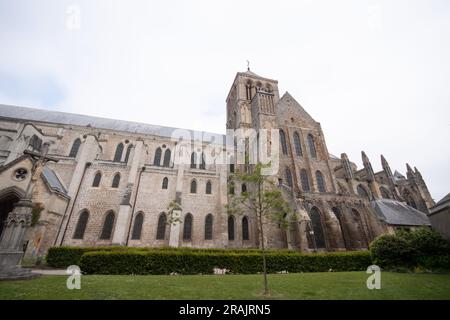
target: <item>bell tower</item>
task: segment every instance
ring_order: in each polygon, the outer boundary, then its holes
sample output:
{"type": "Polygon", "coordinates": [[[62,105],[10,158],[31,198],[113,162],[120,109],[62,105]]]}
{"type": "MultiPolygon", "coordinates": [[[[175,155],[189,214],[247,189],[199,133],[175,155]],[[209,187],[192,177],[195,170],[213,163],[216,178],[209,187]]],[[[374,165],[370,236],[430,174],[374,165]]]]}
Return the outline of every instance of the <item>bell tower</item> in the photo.
{"type": "Polygon", "coordinates": [[[278,81],[262,77],[252,72],[249,67],[246,72],[238,72],[236,75],[226,100],[227,108],[227,121],[226,125],[227,129],[252,128],[257,129],[264,128],[258,119],[259,115],[275,116],[275,106],[279,98],[278,81]]]}

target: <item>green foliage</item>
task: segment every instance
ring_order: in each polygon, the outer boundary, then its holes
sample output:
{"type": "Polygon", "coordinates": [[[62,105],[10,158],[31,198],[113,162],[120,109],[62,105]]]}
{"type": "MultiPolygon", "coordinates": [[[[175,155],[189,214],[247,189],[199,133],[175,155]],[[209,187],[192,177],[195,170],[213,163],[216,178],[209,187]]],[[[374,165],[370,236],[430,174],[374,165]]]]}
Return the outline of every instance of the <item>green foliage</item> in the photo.
{"type": "Polygon", "coordinates": [[[404,239],[394,235],[384,235],[375,239],[370,245],[370,250],[373,262],[375,264],[383,268],[392,268],[405,266],[410,267],[413,265],[412,255],[413,251],[411,247],[408,242],[404,239]]]}
{"type": "Polygon", "coordinates": [[[450,270],[450,248],[448,242],[440,236],[440,234],[428,228],[422,228],[412,231],[398,230],[395,235],[384,235],[379,237],[372,242],[370,246],[371,255],[374,263],[385,269],[391,269],[405,268],[419,270],[450,270]]]}
{"type": "MultiPolygon", "coordinates": [[[[173,273],[182,274],[212,274],[215,268],[226,269],[228,273],[237,274],[253,274],[262,272],[262,255],[256,250],[248,250],[248,252],[236,251],[228,251],[188,250],[182,249],[180,250],[165,250],[107,251],[87,252],[81,256],[80,267],[83,272],[89,274],[169,274],[173,273]]],[[[301,254],[288,251],[275,252],[271,251],[267,253],[267,272],[272,273],[287,271],[288,272],[350,271],[365,270],[371,263],[370,254],[365,252],[315,254],[301,254]]]]}

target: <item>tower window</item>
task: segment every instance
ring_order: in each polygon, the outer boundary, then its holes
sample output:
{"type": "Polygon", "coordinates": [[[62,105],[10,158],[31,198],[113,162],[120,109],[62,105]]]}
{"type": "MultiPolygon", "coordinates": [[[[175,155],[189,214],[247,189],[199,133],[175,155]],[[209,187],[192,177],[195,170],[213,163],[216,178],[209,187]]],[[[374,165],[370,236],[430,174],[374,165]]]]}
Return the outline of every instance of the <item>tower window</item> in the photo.
{"type": "Polygon", "coordinates": [[[162,212],[159,217],[158,220],[157,231],[156,240],[163,240],[165,239],[165,235],[167,220],[166,214],[163,212],[162,212]]]}
{"type": "Polygon", "coordinates": [[[111,237],[114,225],[115,217],[115,216],[114,212],[110,211],[111,212],[107,213],[103,226],[102,231],[100,237],[101,240],[109,240],[111,237]]]}
{"type": "Polygon", "coordinates": [[[288,151],[287,150],[286,137],[284,131],[280,129],[280,133],[279,131],[280,137],[280,141],[283,155],[287,155],[288,151]]]}
{"type": "Polygon", "coordinates": [[[101,175],[100,171],[99,173],[98,171],[94,177],[93,184],[92,182],[92,187],[99,187],[101,180],[102,175],[101,175]]]}
{"type": "Polygon", "coordinates": [[[169,149],[167,149],[164,154],[163,166],[165,167],[169,167],[170,165],[171,154],[171,150],[169,149]]]}
{"type": "Polygon", "coordinates": [[[78,137],[73,143],[72,147],[69,154],[69,157],[74,158],[76,158],[77,154],[79,150],[79,148],[81,144],[81,141],[78,137]]]}
{"type": "Polygon", "coordinates": [[[112,188],[118,188],[120,183],[120,174],[118,173],[117,172],[114,176],[112,183],[112,188]]]}
{"type": "Polygon", "coordinates": [[[183,240],[188,241],[192,240],[191,239],[192,229],[192,223],[193,219],[191,214],[189,213],[187,213],[186,217],[185,215],[183,230],[183,240]]]}
{"type": "Polygon", "coordinates": [[[212,192],[212,185],[210,181],[207,181],[206,186],[206,194],[211,194],[212,192]]]}
{"type": "Polygon", "coordinates": [[[296,132],[294,132],[294,143],[296,154],[297,156],[302,157],[302,151],[300,139],[299,134],[296,132]]]}
{"type": "Polygon", "coordinates": [[[316,171],[316,179],[318,187],[319,192],[326,192],[326,190],[323,175],[320,171],[316,171]]]}
{"type": "Polygon", "coordinates": [[[168,179],[166,176],[163,180],[162,185],[162,189],[168,189],[168,179]]]}
{"type": "Polygon", "coordinates": [[[160,147],[158,147],[155,152],[154,160],[153,165],[158,166],[160,166],[161,160],[162,151],[160,147]]]}
{"type": "Polygon", "coordinates": [[[123,143],[119,143],[117,147],[115,152],[114,159],[113,161],[116,162],[121,162],[122,155],[124,147],[123,143]]]}
{"type": "Polygon", "coordinates": [[[141,238],[142,228],[143,224],[144,216],[142,212],[140,212],[136,215],[133,228],[131,240],[138,240],[141,238]]]}
{"type": "Polygon", "coordinates": [[[80,213],[73,238],[74,239],[83,239],[85,232],[87,224],[89,217],[89,213],[86,211],[84,211],[80,213]]]}
{"type": "Polygon", "coordinates": [[[212,214],[208,214],[205,219],[205,237],[204,235],[205,240],[212,240],[213,230],[213,218],[212,214]]]}
{"type": "Polygon", "coordinates": [[[192,180],[190,186],[190,193],[191,193],[195,194],[197,191],[197,184],[196,180],[192,180]]]}
{"type": "Polygon", "coordinates": [[[312,158],[317,158],[316,149],[314,139],[312,135],[313,134],[308,134],[308,143],[309,147],[310,155],[312,158]]]}
{"type": "Polygon", "coordinates": [[[305,168],[300,171],[300,178],[303,192],[309,192],[310,190],[310,186],[309,181],[308,174],[305,168]]]}

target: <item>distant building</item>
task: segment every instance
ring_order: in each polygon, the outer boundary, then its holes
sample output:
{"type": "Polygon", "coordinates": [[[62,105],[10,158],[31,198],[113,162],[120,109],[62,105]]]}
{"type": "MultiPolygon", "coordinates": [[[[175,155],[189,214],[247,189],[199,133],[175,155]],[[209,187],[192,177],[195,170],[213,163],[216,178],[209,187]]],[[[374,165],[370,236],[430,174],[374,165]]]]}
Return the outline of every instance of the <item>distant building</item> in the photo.
{"type": "Polygon", "coordinates": [[[430,208],[429,212],[429,218],[431,222],[432,227],[442,234],[442,236],[450,242],[450,192],[434,206],[430,208]]]}
{"type": "MultiPolygon", "coordinates": [[[[235,156],[229,154],[230,165],[204,161],[206,147],[211,146],[218,151],[223,150],[224,135],[188,131],[186,133],[209,138],[196,145],[187,165],[178,165],[177,141],[170,138],[177,129],[132,122],[4,105],[0,109],[0,232],[6,228],[5,222],[15,203],[24,196],[30,179],[31,160],[24,150],[44,151],[59,162],[48,162],[37,182],[33,195],[34,225],[26,232],[26,257],[32,259],[45,255],[49,247],[62,245],[81,246],[119,245],[156,247],[165,246],[186,246],[204,248],[238,248],[259,246],[259,234],[255,217],[245,211],[241,216],[229,217],[224,207],[229,198],[227,180],[230,172],[236,169],[246,170],[248,164],[237,163],[235,156]],[[174,200],[181,205],[181,224],[168,224],[167,207],[174,200]]],[[[279,96],[278,81],[262,77],[249,71],[237,73],[226,100],[227,129],[240,129],[244,131],[252,129],[279,129],[280,145],[279,169],[276,176],[284,195],[297,212],[298,218],[287,231],[275,224],[269,225],[266,241],[270,248],[290,248],[302,251],[326,251],[366,249],[369,243],[377,236],[400,227],[411,228],[430,225],[427,215],[434,203],[419,171],[407,165],[406,177],[397,172],[393,173],[386,159],[381,155],[382,171],[374,172],[366,154],[362,152],[363,168],[358,170],[344,152],[339,158],[329,153],[322,128],[288,92],[279,96]]],[[[246,190],[247,186],[235,186],[236,193],[246,190]]]]}

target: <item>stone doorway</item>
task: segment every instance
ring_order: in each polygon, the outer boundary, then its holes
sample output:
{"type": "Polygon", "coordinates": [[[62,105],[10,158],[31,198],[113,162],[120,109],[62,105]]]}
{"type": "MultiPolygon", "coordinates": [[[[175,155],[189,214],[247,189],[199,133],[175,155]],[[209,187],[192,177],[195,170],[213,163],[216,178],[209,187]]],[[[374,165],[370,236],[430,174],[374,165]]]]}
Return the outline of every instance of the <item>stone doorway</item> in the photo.
{"type": "Polygon", "coordinates": [[[7,192],[1,192],[0,199],[0,240],[4,229],[8,215],[13,209],[14,208],[14,204],[18,202],[20,198],[18,195],[13,192],[7,192]]]}

